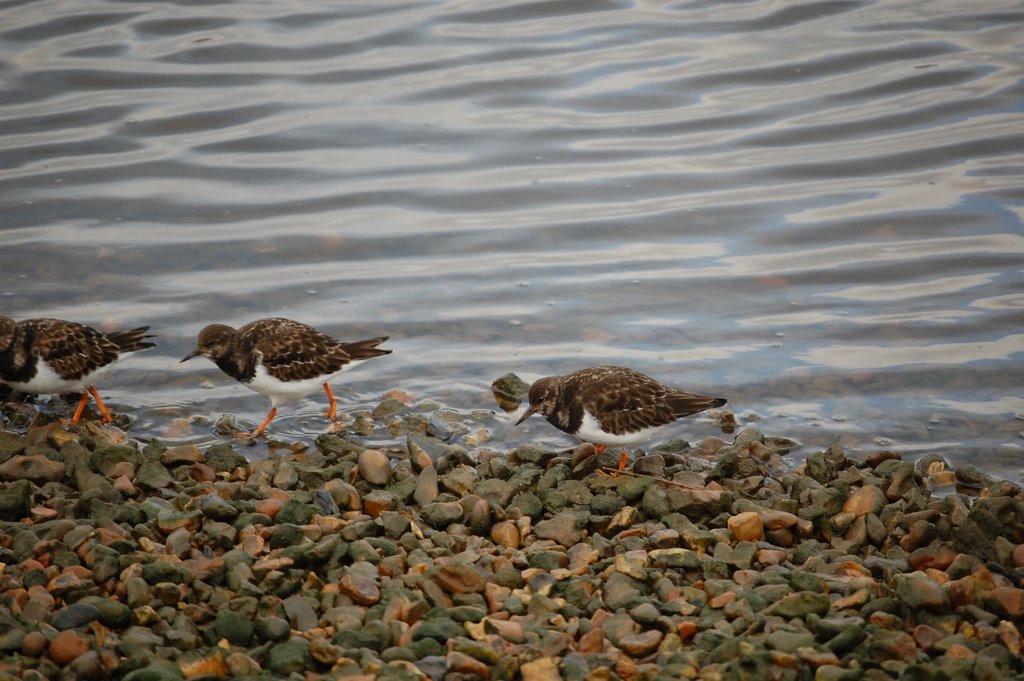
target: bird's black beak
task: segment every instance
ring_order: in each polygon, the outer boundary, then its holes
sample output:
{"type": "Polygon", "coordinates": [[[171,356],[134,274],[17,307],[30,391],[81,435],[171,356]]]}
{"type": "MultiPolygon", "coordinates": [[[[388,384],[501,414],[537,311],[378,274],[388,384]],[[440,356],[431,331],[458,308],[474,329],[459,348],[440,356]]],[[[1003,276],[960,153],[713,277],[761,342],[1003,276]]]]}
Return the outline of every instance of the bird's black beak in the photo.
{"type": "Polygon", "coordinates": [[[528,418],[534,414],[538,412],[538,408],[530,406],[526,411],[515,423],[514,425],[518,426],[528,418]]]}
{"type": "Polygon", "coordinates": [[[198,348],[184,357],[179,363],[182,363],[202,354],[202,353],[198,348]]]}

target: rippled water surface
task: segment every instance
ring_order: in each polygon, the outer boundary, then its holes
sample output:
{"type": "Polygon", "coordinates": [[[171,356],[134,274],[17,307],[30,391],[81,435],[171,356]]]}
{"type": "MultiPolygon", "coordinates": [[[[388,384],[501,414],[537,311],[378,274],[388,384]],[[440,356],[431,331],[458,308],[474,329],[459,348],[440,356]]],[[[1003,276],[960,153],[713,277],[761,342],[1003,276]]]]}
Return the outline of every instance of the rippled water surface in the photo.
{"type": "MultiPolygon", "coordinates": [[[[862,453],[884,447],[915,455],[933,451],[1016,480],[1024,479],[1024,274],[1024,8],[1018,0],[620,1],[109,2],[38,0],[4,3],[0,15],[0,312],[16,317],[57,316],[113,328],[149,323],[161,346],[125,361],[101,386],[117,409],[134,417],[133,433],[204,444],[216,439],[209,426],[174,421],[229,412],[256,424],[268,405],[204,360],[178,365],[202,325],[285,314],[350,340],[388,333],[394,354],[349,371],[335,386],[347,413],[371,408],[392,387],[465,413],[495,409],[488,384],[508,370],[530,378],[604,362],[624,363],[677,386],[726,396],[739,420],[802,442],[792,459],[835,442],[862,453]]],[[[480,416],[494,445],[570,442],[537,417],[516,430],[501,412],[480,416]]],[[[321,394],[287,407],[273,427],[279,437],[303,437],[323,431],[321,394]]],[[[710,418],[692,418],[665,433],[695,439],[717,432],[710,418]]]]}

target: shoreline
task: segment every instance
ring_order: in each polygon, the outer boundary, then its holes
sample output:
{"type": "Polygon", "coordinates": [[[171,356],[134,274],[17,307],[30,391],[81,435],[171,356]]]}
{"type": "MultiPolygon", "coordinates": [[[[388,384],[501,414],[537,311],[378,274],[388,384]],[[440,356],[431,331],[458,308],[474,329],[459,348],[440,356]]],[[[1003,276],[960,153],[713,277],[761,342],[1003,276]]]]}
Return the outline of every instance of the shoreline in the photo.
{"type": "Polygon", "coordinates": [[[599,461],[588,444],[563,453],[528,444],[506,452],[479,447],[472,452],[429,435],[430,415],[408,414],[406,452],[370,450],[340,433],[322,435],[301,452],[283,450],[249,463],[237,443],[221,442],[206,449],[139,442],[117,428],[86,421],[69,430],[56,421],[21,434],[0,432],[0,564],[0,678],[160,679],[239,677],[434,679],[528,679],[778,678],[782,679],[1021,678],[1024,613],[1024,497],[1019,486],[930,455],[912,464],[885,450],[855,462],[836,447],[811,455],[794,471],[783,460],[787,442],[746,426],[729,443],[715,438],[633,459],[632,474],[611,476],[596,469],[618,460],[610,451],[599,461]]]}

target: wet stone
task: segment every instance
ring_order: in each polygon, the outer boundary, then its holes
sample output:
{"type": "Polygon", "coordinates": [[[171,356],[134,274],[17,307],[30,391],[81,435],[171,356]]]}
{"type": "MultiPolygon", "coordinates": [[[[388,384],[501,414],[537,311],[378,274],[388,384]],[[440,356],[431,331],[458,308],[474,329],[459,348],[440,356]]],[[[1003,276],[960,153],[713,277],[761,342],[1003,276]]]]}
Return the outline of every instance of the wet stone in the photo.
{"type": "Polygon", "coordinates": [[[291,628],[289,622],[282,618],[274,616],[257,617],[254,621],[254,633],[260,641],[273,642],[278,642],[286,640],[290,637],[291,628]]]}
{"type": "Polygon", "coordinates": [[[56,611],[53,615],[52,624],[56,629],[61,630],[78,628],[100,619],[100,612],[98,608],[92,604],[79,602],[73,603],[56,611]]]}
{"type": "Polygon", "coordinates": [[[387,455],[378,450],[368,449],[361,452],[358,456],[358,469],[361,477],[372,485],[381,486],[385,485],[390,480],[392,473],[391,465],[387,455]]]}
{"type": "Polygon", "coordinates": [[[15,456],[0,464],[0,479],[8,481],[19,480],[28,480],[39,485],[63,480],[65,473],[65,467],[63,463],[48,458],[42,455],[20,455],[15,456]]]}

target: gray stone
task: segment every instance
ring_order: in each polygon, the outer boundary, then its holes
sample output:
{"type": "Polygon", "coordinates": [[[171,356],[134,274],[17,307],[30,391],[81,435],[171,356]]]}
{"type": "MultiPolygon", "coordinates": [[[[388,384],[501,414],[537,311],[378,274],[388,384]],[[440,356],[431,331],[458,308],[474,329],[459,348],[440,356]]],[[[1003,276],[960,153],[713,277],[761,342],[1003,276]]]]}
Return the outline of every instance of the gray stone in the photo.
{"type": "Polygon", "coordinates": [[[243,613],[223,608],[217,613],[213,626],[213,631],[217,640],[225,639],[233,645],[248,646],[253,636],[253,624],[250,618],[243,613]]]}
{"type": "Polygon", "coordinates": [[[100,610],[95,606],[89,603],[75,602],[58,610],[53,614],[52,625],[59,630],[72,629],[84,626],[100,619],[100,610]]]}
{"type": "Polygon", "coordinates": [[[457,502],[438,502],[434,501],[424,506],[421,511],[421,517],[435,528],[442,529],[455,522],[461,521],[463,516],[463,507],[457,502]]]}
{"type": "Polygon", "coordinates": [[[315,607],[317,603],[311,602],[308,598],[296,595],[287,598],[282,602],[285,611],[292,625],[292,628],[301,631],[309,631],[317,626],[318,619],[315,607]]]}
{"type": "Polygon", "coordinates": [[[30,509],[32,484],[27,480],[18,480],[7,485],[4,489],[0,490],[0,518],[18,520],[28,515],[30,509]]]}
{"type": "Polygon", "coordinates": [[[386,485],[390,479],[392,474],[392,470],[390,462],[386,454],[378,450],[372,449],[368,449],[361,452],[358,456],[358,470],[363,480],[373,485],[380,486],[386,485]]]}
{"type": "Polygon", "coordinates": [[[290,624],[285,619],[274,616],[265,616],[255,618],[254,625],[254,632],[259,640],[267,642],[278,642],[287,640],[290,636],[291,630],[290,624]]]}
{"type": "Polygon", "coordinates": [[[312,666],[313,660],[309,652],[309,644],[306,640],[296,638],[272,646],[266,654],[266,667],[272,674],[284,676],[294,673],[302,673],[312,666]]]}
{"type": "Polygon", "coordinates": [[[439,494],[438,477],[436,469],[432,466],[428,466],[422,470],[418,476],[414,493],[414,498],[417,504],[421,506],[425,506],[435,500],[439,494]]]}
{"type": "Polygon", "coordinates": [[[589,514],[581,512],[569,511],[564,511],[549,519],[538,522],[534,528],[534,534],[543,539],[550,539],[566,547],[570,547],[581,541],[583,537],[582,532],[586,527],[589,520],[589,514]]]}

